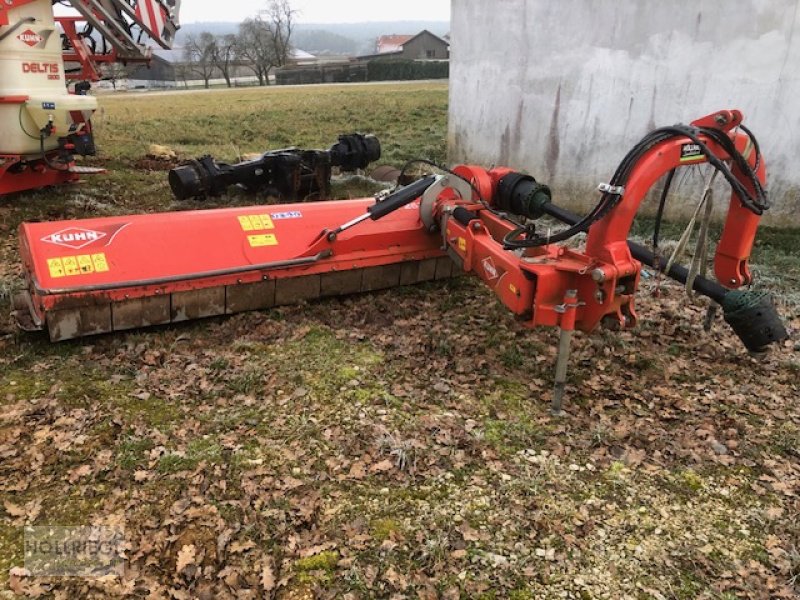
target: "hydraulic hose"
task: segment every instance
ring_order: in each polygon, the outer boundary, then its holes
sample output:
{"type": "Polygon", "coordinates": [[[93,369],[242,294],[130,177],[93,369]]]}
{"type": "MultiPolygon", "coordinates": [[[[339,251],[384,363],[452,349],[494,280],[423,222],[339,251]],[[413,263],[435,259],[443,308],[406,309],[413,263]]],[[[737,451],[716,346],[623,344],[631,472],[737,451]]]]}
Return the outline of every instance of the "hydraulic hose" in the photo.
{"type": "MultiPolygon", "coordinates": [[[[667,272],[665,268],[666,264],[647,248],[634,242],[628,241],[628,245],[632,256],[644,264],[656,269],[684,285],[688,279],[689,269],[679,265],[673,265],[667,272]]],[[[698,275],[693,286],[695,291],[721,304],[729,291],[718,283],[698,275]]],[[[581,219],[578,215],[550,203],[547,203],[541,207],[546,214],[568,225],[572,225],[581,219]]]]}
{"type": "MultiPolygon", "coordinates": [[[[736,291],[727,289],[718,283],[699,275],[693,281],[693,290],[709,298],[723,307],[726,321],[750,352],[764,352],[770,344],[777,343],[787,339],[788,335],[771,295],[762,291],[736,291]]],[[[632,256],[644,264],[661,272],[683,284],[687,282],[689,275],[689,269],[675,264],[667,271],[664,262],[653,252],[641,245],[628,240],[628,245],[632,256]]],[[[548,202],[539,206],[542,212],[568,225],[576,224],[581,218],[577,215],[548,202]]]]}

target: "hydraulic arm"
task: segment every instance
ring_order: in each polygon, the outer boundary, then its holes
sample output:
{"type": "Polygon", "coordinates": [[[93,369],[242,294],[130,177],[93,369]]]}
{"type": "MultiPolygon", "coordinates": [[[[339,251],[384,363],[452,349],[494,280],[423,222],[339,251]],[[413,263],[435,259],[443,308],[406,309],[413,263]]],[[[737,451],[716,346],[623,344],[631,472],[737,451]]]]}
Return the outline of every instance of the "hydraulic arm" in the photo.
{"type": "MultiPolygon", "coordinates": [[[[384,198],[229,209],[51,223],[25,223],[19,233],[29,290],[17,300],[17,315],[27,328],[46,328],[55,340],[257,309],[298,301],[388,288],[469,272],[480,278],[527,327],[552,326],[562,329],[558,391],[563,385],[571,333],[576,330],[591,332],[601,324],[616,329],[636,326],[635,296],[643,263],[663,269],[660,261],[647,249],[628,242],[628,232],[645,194],[662,176],[681,167],[709,162],[722,173],[733,189],[726,224],[714,260],[718,283],[697,276],[693,288],[724,306],[726,318],[750,351],[759,351],[787,336],[770,298],[758,293],[735,291],[753,281],[748,262],[761,214],[767,209],[765,163],[754,137],[743,128],[739,111],[721,111],[685,127],[671,127],[651,133],[626,156],[611,182],[600,186],[601,198],[594,210],[581,219],[552,204],[550,190],[530,177],[505,168],[458,167],[443,176],[424,178],[384,198]],[[547,214],[571,225],[567,230],[551,236],[539,234],[535,220],[547,214]],[[560,243],[580,232],[589,232],[584,249],[571,249],[560,243]]],[[[666,275],[686,281],[686,270],[675,266],[666,275]]]]}

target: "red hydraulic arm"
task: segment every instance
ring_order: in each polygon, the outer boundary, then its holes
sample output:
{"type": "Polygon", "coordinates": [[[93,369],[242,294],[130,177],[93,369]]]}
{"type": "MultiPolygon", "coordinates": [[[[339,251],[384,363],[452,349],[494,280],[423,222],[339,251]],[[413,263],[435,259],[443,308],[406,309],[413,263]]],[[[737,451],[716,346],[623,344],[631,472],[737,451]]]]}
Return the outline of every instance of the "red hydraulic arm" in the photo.
{"type": "MultiPolygon", "coordinates": [[[[637,323],[633,297],[638,286],[641,263],[632,257],[627,240],[633,220],[649,190],[665,174],[675,169],[707,162],[707,157],[688,147],[696,144],[678,136],[651,146],[638,157],[619,201],[607,214],[590,226],[584,251],[573,250],[556,244],[546,244],[520,252],[509,252],[502,240],[517,226],[482,204],[441,199],[437,210],[444,216],[448,249],[466,271],[474,272],[489,285],[508,308],[532,327],[542,325],[557,326],[564,320],[563,303],[568,290],[577,290],[580,301],[574,326],[581,331],[593,331],[601,321],[622,328],[632,327],[637,323]],[[454,212],[456,205],[464,210],[458,214],[454,212]]],[[[734,290],[753,281],[747,264],[761,216],[743,205],[735,193],[731,199],[727,221],[715,258],[715,269],[718,280],[727,288],[734,290]]],[[[722,111],[692,123],[696,126],[707,126],[709,118],[722,131],[728,132],[738,151],[744,153],[762,185],[766,184],[764,159],[755,152],[749,135],[732,131],[742,123],[739,111],[722,111]]],[[[511,174],[508,169],[484,170],[478,166],[456,168],[456,173],[476,182],[484,199],[496,199],[502,180],[511,174]]],[[[728,161],[732,158],[716,141],[701,133],[698,137],[719,160],[728,161]]],[[[753,192],[753,183],[735,168],[732,175],[753,192]]]]}

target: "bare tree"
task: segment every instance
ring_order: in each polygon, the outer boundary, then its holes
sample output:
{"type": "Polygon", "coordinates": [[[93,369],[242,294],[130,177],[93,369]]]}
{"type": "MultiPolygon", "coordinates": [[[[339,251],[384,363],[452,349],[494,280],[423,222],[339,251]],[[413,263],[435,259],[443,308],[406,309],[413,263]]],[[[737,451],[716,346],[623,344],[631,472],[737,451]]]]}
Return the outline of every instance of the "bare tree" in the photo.
{"type": "Polygon", "coordinates": [[[182,81],[185,89],[188,89],[188,81],[190,78],[191,72],[187,64],[177,64],[174,69],[176,81],[182,81]]]}
{"type": "Polygon", "coordinates": [[[216,41],[214,35],[208,32],[202,32],[197,36],[191,35],[187,37],[184,49],[184,56],[188,69],[193,73],[197,75],[204,81],[204,85],[206,89],[210,87],[210,81],[216,68],[214,60],[216,41]]]}
{"type": "Polygon", "coordinates": [[[294,19],[296,12],[291,6],[289,0],[271,0],[266,9],[257,16],[246,20],[240,24],[237,39],[237,48],[238,56],[246,61],[249,68],[253,70],[257,77],[260,85],[269,85],[269,73],[273,68],[285,66],[290,56],[291,50],[291,39],[295,24],[294,19]]]}
{"type": "Polygon", "coordinates": [[[216,36],[212,57],[214,64],[222,74],[228,87],[232,87],[231,78],[231,73],[237,54],[238,45],[236,36],[232,34],[220,36],[216,36]]]}
{"type": "Polygon", "coordinates": [[[277,67],[281,67],[285,65],[290,57],[291,51],[291,39],[295,25],[294,19],[297,11],[292,8],[288,0],[271,0],[266,11],[269,22],[273,48],[277,67]]]}
{"type": "Polygon", "coordinates": [[[246,61],[247,66],[254,72],[260,85],[269,85],[269,71],[275,64],[273,53],[272,37],[270,31],[269,24],[259,16],[247,19],[239,25],[239,32],[237,36],[237,54],[246,61]]]}

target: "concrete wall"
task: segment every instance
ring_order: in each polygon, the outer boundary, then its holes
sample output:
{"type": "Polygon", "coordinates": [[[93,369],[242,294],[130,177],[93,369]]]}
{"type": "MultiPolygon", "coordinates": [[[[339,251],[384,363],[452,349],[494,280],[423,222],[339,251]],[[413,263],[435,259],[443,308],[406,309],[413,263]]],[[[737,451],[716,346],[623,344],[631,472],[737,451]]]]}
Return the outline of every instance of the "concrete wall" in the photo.
{"type": "MultiPolygon", "coordinates": [[[[562,200],[567,199],[576,207],[595,203],[598,195],[592,192],[598,182],[608,180],[622,157],[643,135],[656,126],[689,121],[722,108],[739,108],[745,113],[747,125],[757,134],[769,166],[770,190],[775,205],[768,220],[773,223],[800,222],[800,0],[560,0],[453,0],[452,25],[449,144],[452,162],[472,161],[484,164],[509,164],[551,183],[562,200]]],[[[688,197],[696,192],[686,182],[678,191],[688,197]]],[[[702,181],[697,174],[687,181],[702,181]]]]}

